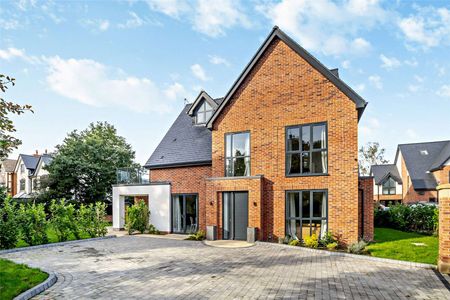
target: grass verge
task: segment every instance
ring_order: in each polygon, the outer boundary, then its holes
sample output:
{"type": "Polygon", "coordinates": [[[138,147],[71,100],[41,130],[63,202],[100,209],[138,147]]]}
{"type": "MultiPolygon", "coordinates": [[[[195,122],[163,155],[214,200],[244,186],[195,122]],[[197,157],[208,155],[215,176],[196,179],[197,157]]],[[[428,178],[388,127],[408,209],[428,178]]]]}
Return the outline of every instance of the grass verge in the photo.
{"type": "Polygon", "coordinates": [[[17,264],[11,261],[3,259],[0,259],[0,300],[12,299],[16,296],[25,291],[33,287],[46,280],[48,276],[48,274],[37,269],[31,268],[23,264],[17,264]]]}
{"type": "Polygon", "coordinates": [[[438,237],[419,234],[417,233],[403,232],[398,230],[387,228],[375,228],[375,243],[370,244],[366,249],[369,251],[372,256],[413,262],[433,264],[437,264],[438,252],[438,237]]]}

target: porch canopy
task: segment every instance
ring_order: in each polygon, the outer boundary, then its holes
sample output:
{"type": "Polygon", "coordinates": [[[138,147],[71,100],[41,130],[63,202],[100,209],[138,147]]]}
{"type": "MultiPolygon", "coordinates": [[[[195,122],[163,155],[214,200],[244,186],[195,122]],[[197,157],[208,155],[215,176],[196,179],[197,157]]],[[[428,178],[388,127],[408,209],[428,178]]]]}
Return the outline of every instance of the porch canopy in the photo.
{"type": "Polygon", "coordinates": [[[166,182],[151,182],[153,183],[130,184],[121,184],[113,185],[112,189],[113,191],[113,230],[120,230],[124,228],[125,222],[125,197],[129,196],[140,197],[138,196],[148,199],[148,205],[150,213],[150,223],[154,225],[160,232],[170,232],[171,228],[170,197],[171,194],[170,183],[166,182]]]}

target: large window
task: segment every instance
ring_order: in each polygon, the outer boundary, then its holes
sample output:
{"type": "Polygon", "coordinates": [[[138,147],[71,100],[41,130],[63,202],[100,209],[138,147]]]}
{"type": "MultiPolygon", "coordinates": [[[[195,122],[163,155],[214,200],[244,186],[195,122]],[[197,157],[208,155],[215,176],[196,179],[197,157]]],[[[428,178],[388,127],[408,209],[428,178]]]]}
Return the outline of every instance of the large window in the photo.
{"type": "Polygon", "coordinates": [[[323,237],[327,231],[327,217],[328,213],[327,194],[327,190],[306,190],[302,191],[292,191],[286,192],[286,235],[300,240],[315,233],[318,237],[323,237]]]}
{"type": "Polygon", "coordinates": [[[225,139],[225,152],[226,156],[225,163],[225,176],[229,177],[236,176],[250,176],[250,132],[244,132],[242,133],[234,133],[226,134],[225,139]]]}
{"type": "Polygon", "coordinates": [[[312,124],[288,127],[286,130],[286,175],[310,175],[325,174],[328,172],[327,168],[328,164],[327,149],[327,127],[326,123],[318,123],[316,124],[312,124]]]}
{"type": "Polygon", "coordinates": [[[382,191],[383,195],[395,195],[396,193],[396,184],[394,180],[390,177],[383,183],[382,191]]]}
{"type": "Polygon", "coordinates": [[[203,101],[203,102],[199,107],[196,114],[196,124],[203,124],[207,122],[210,118],[212,116],[213,110],[211,106],[205,101],[203,101]]]}
{"type": "Polygon", "coordinates": [[[195,233],[198,229],[198,198],[196,194],[174,194],[172,197],[172,231],[176,233],[195,233]]]}

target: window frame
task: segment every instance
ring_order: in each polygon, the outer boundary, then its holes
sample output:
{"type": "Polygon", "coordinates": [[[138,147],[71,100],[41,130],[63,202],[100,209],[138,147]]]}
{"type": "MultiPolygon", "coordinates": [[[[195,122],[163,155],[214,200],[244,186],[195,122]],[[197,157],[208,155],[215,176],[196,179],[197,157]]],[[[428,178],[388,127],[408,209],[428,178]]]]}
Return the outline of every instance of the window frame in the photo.
{"type": "Polygon", "coordinates": [[[382,195],[396,195],[396,182],[392,177],[388,177],[386,181],[382,183],[382,195]],[[387,182],[391,182],[391,179],[394,184],[393,186],[389,185],[388,187],[385,187],[385,185],[387,182]],[[394,189],[394,193],[391,193],[391,189],[394,189]],[[387,193],[384,191],[387,190],[387,193]]]}
{"type": "Polygon", "coordinates": [[[329,152],[328,127],[327,120],[323,122],[309,123],[304,124],[292,125],[285,127],[285,177],[296,177],[319,176],[329,176],[329,152]],[[311,143],[310,150],[306,151],[302,151],[302,128],[305,127],[310,126],[310,140],[313,136],[313,127],[318,125],[325,125],[326,141],[326,148],[317,149],[313,149],[312,141],[311,139],[311,143]],[[326,157],[326,172],[322,173],[302,173],[302,164],[303,160],[302,155],[304,153],[309,153],[310,159],[310,165],[312,161],[312,152],[321,152],[325,150],[327,154],[326,157]],[[295,151],[289,151],[288,144],[288,131],[293,128],[299,128],[299,150],[295,151]],[[290,174],[288,168],[288,159],[290,154],[296,154],[296,153],[300,154],[300,173],[290,174]]]}
{"type": "MultiPolygon", "coordinates": [[[[173,229],[173,203],[174,197],[179,196],[183,196],[183,209],[185,210],[186,205],[185,204],[185,197],[188,196],[195,196],[196,198],[196,216],[197,220],[196,229],[198,232],[199,228],[199,193],[171,193],[170,204],[170,227],[171,233],[184,234],[190,234],[186,232],[185,233],[179,232],[175,232],[173,229]]],[[[183,222],[183,226],[186,227],[186,221],[184,218],[183,222]]]]}
{"type": "MultiPolygon", "coordinates": [[[[251,176],[251,134],[249,130],[245,130],[247,131],[242,131],[225,133],[224,138],[224,177],[246,177],[251,176]],[[227,156],[227,136],[231,136],[231,151],[233,148],[233,135],[242,134],[244,133],[248,133],[249,145],[249,151],[248,155],[244,156],[234,156],[232,152],[230,157],[227,156]],[[248,175],[234,176],[228,176],[227,171],[227,162],[230,158],[232,162],[234,158],[244,158],[244,164],[247,157],[249,160],[249,170],[248,175]]],[[[232,172],[234,175],[234,163],[233,166],[233,172],[232,172]]]]}
{"type": "Polygon", "coordinates": [[[211,112],[211,117],[214,111],[213,107],[205,100],[203,100],[198,107],[195,113],[195,124],[198,125],[203,125],[205,124],[210,120],[206,118],[206,116],[208,112],[211,112]],[[204,122],[198,122],[198,114],[200,113],[204,115],[204,122]],[[207,107],[208,105],[210,108],[211,109],[206,109],[207,107]],[[201,110],[204,106],[204,110],[202,112],[201,110]]]}
{"type": "MultiPolygon", "coordinates": [[[[288,221],[293,220],[300,221],[300,225],[304,220],[308,220],[310,223],[310,237],[312,230],[312,221],[316,220],[320,221],[325,219],[326,225],[327,230],[324,232],[329,232],[329,204],[328,189],[301,189],[299,190],[286,190],[285,193],[285,235],[292,235],[289,231],[288,221]],[[326,212],[325,217],[313,217],[313,192],[324,192],[326,197],[326,212]],[[299,193],[299,217],[290,217],[290,207],[288,204],[288,197],[289,193],[299,193]],[[302,200],[302,192],[310,192],[310,218],[303,218],[302,215],[303,213],[301,204],[302,200]]],[[[301,229],[299,240],[304,240],[302,235],[303,231],[301,229]]],[[[318,237],[319,239],[322,237],[318,237]]]]}

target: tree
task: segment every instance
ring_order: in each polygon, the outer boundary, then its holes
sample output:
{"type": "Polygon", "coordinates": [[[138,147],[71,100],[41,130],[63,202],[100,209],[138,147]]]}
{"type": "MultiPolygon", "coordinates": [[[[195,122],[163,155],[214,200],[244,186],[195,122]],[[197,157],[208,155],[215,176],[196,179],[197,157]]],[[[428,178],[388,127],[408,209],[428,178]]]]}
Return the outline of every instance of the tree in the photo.
{"type": "Polygon", "coordinates": [[[384,164],[390,162],[384,158],[385,153],[385,149],[380,147],[379,142],[370,142],[365,145],[367,146],[362,146],[359,150],[359,169],[361,175],[369,175],[370,169],[372,165],[384,164]]]}
{"type": "MultiPolygon", "coordinates": [[[[16,131],[15,127],[13,123],[10,119],[8,115],[11,114],[15,114],[19,115],[27,111],[33,112],[30,105],[19,105],[0,97],[0,160],[6,159],[10,153],[20,145],[21,145],[21,141],[10,134],[16,131]]],[[[6,75],[0,74],[0,90],[5,94],[9,86],[15,86],[15,79],[6,75]]]]}
{"type": "Polygon", "coordinates": [[[91,123],[88,128],[80,132],[76,130],[69,133],[61,145],[56,146],[56,151],[53,159],[51,163],[45,167],[49,173],[47,191],[42,191],[40,197],[43,201],[62,198],[71,199],[83,203],[93,203],[97,201],[110,201],[112,192],[112,185],[116,180],[116,172],[117,168],[135,167],[134,160],[135,154],[130,145],[126,143],[125,139],[117,134],[116,128],[106,122],[99,122],[95,124],[91,123]]]}

